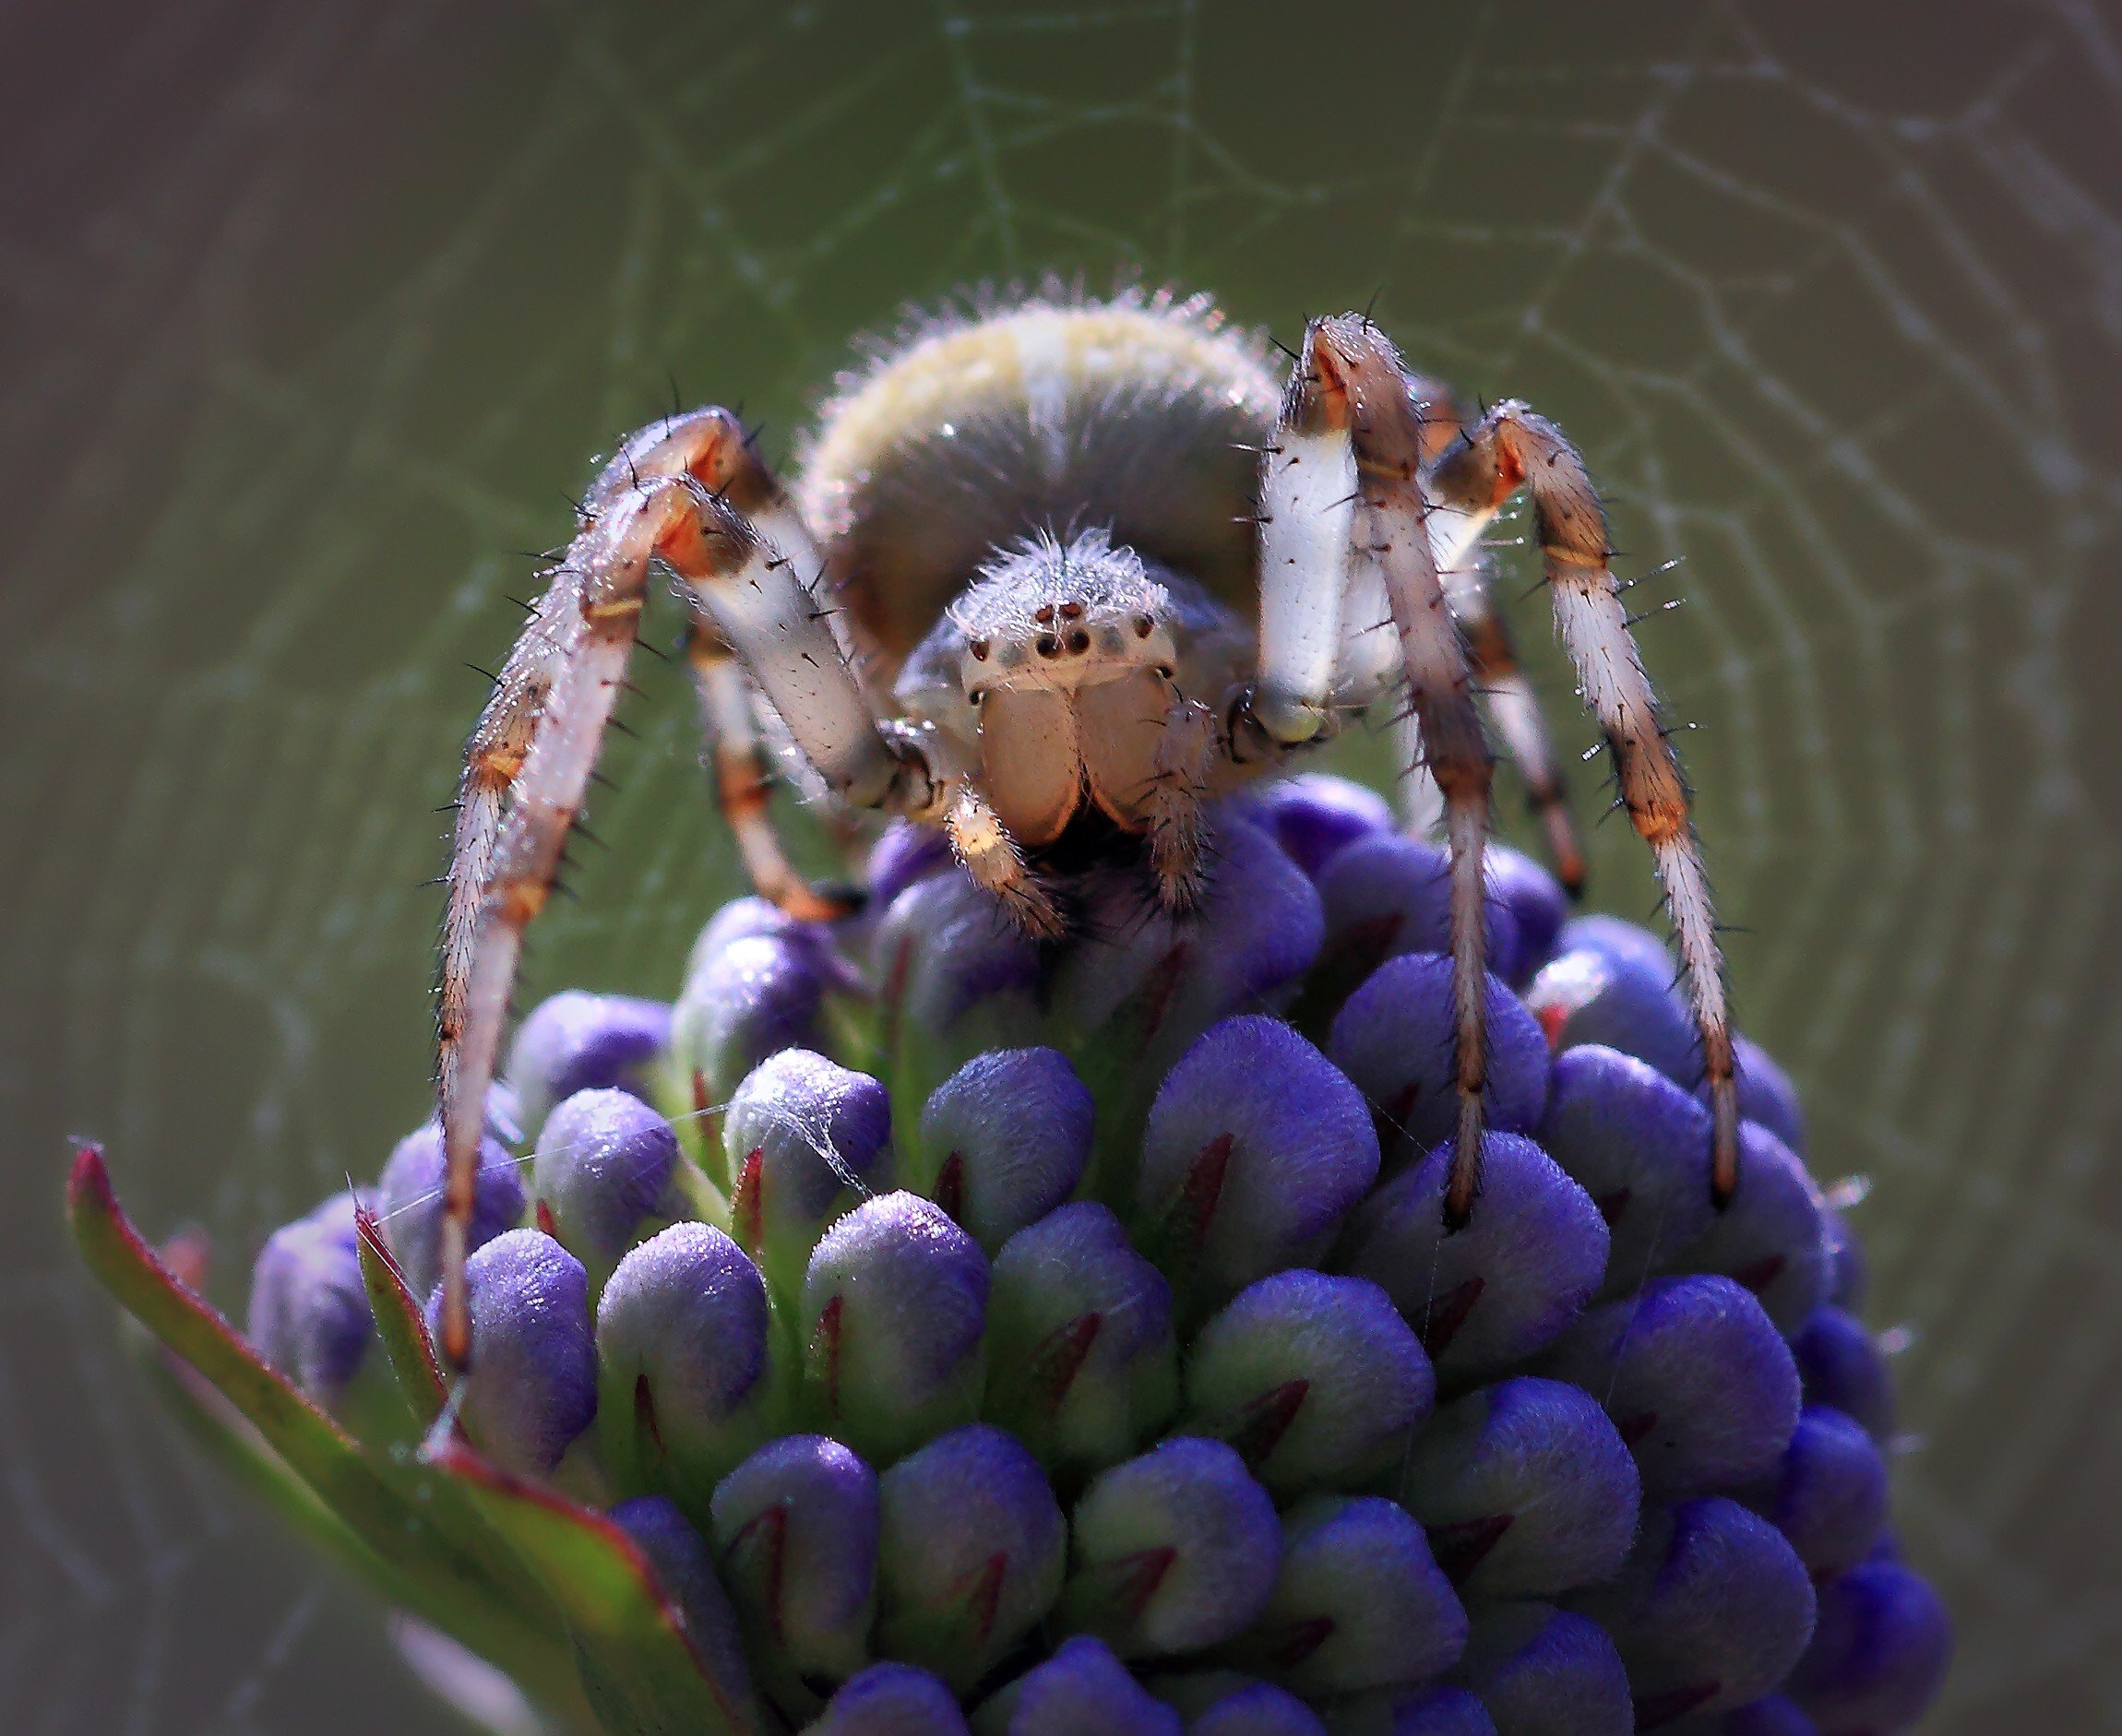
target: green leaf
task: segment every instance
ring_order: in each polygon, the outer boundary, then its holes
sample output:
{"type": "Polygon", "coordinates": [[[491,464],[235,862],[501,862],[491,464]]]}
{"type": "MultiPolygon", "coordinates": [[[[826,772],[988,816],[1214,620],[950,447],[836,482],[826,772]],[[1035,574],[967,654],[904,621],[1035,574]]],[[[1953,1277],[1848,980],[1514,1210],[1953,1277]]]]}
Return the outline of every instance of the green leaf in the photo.
{"type": "Polygon", "coordinates": [[[645,1557],[621,1527],[547,1488],[520,1481],[494,1468],[460,1441],[436,1448],[433,1460],[465,1490],[498,1533],[507,1538],[556,1598],[577,1647],[584,1690],[609,1730],[640,1736],[763,1736],[769,1728],[747,1684],[720,1679],[705,1647],[695,1645],[683,1619],[666,1600],[645,1557]]]}
{"type": "Polygon", "coordinates": [[[86,1263],[119,1302],[179,1361],[202,1378],[236,1415],[232,1419],[199,1402],[179,1413],[190,1427],[218,1430],[209,1444],[283,1509],[315,1532],[305,1503],[315,1502],[371,1559],[352,1559],[388,1596],[408,1605],[559,1706],[579,1705],[578,1691],[552,1660],[565,1655],[561,1623],[552,1601],[513,1552],[489,1531],[461,1489],[407,1453],[398,1461],[371,1456],[252,1349],[209,1303],[173,1274],[126,1219],[114,1196],[100,1147],[84,1144],[77,1150],[67,1194],[69,1221],[86,1263]],[[255,1443],[235,1419],[256,1431],[255,1443]]]}
{"type": "Polygon", "coordinates": [[[356,1236],[364,1283],[385,1350],[407,1400],[423,1429],[432,1426],[446,1408],[447,1393],[423,1318],[382,1235],[378,1220],[366,1207],[357,1204],[355,1213],[356,1236]]]}

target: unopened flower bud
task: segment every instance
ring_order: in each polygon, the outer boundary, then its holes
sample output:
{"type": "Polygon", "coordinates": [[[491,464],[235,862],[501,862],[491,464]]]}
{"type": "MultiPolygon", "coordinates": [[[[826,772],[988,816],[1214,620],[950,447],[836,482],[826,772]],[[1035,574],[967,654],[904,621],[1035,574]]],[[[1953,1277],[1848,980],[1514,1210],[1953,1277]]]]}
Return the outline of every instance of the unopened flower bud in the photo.
{"type": "MultiPolygon", "coordinates": [[[[1326,934],[1318,965],[1321,996],[1329,1005],[1343,996],[1389,958],[1406,954],[1448,954],[1451,948],[1450,860],[1441,849],[1392,829],[1363,837],[1338,852],[1318,877],[1326,934]]],[[[1485,955],[1490,971],[1501,980],[1521,950],[1516,918],[1493,894],[1484,902],[1485,955]]]]}
{"type": "Polygon", "coordinates": [[[619,1263],[597,1304],[596,1329],[600,1363],[600,1434],[606,1466],[623,1489],[672,1488],[695,1510],[702,1510],[717,1481],[771,1433],[780,1421],[769,1352],[769,1313],[767,1293],[757,1270],[726,1234],[702,1222],[673,1224],[632,1250],[619,1263]]]}
{"type": "Polygon", "coordinates": [[[1858,1736],[1862,1732],[1902,1730],[1913,1724],[1936,1696],[1952,1651],[1952,1624],[1939,1599],[1922,1579],[1895,1562],[1864,1563],[1821,1588],[1816,1630],[1784,1690],[1816,1722],[1822,1736],[1858,1736]]]}
{"type": "Polygon", "coordinates": [[[1540,1372],[1578,1385],[1600,1400],[1637,1459],[1646,1500],[1668,1501],[1761,1481],[1773,1474],[1795,1429],[1800,1405],[1799,1380],[1790,1351],[1751,1293],[1720,1275],[1656,1279],[1637,1296],[1592,1308],[1551,1348],[1540,1372]]]}
{"type": "MultiPolygon", "coordinates": [[[[1673,986],[1674,967],[1661,946],[1652,959],[1627,947],[1600,950],[1581,945],[1559,952],[1536,974],[1525,992],[1525,1004],[1556,1052],[1591,1042],[1638,1056],[1691,1091],[1702,1075],[1699,1032],[1673,986]]],[[[1566,925],[1561,942],[1566,947],[1578,922],[1566,925]]]]}
{"type": "Polygon", "coordinates": [[[1894,1434],[1894,1406],[1890,1369],[1875,1338],[1854,1315],[1837,1306],[1816,1308],[1793,1338],[1790,1346],[1802,1379],[1806,1402],[1828,1406],[1853,1417],[1883,1447],[1894,1434]]]}
{"type": "Polygon", "coordinates": [[[1520,1376],[1474,1392],[1442,1408],[1413,1441],[1397,1473],[1397,1497],[1425,1526],[1438,1564],[1465,1596],[1547,1598],[1607,1578],[1620,1567],[1634,1537],[1639,1496],[1638,1467],[1611,1422],[1592,1397],[1566,1383],[1520,1376]]]}
{"type": "Polygon", "coordinates": [[[568,989],[545,999],[521,1022],[509,1054],[505,1077],[516,1093],[520,1124],[534,1140],[553,1107],[581,1090],[622,1088],[644,1099],[650,1095],[653,1075],[667,1054],[671,1041],[672,1008],[667,1004],[631,996],[597,994],[568,989]]]}
{"type": "Polygon", "coordinates": [[[1710,1184],[1711,1127],[1709,1113],[1693,1097],[1646,1062],[1602,1045],[1587,1043],[1566,1050],[1554,1058],[1548,1098],[1537,1136],[1544,1149],[1591,1195],[1610,1231],[1603,1298],[1627,1294],[1710,1231],[1715,1214],[1710,1184]]]}
{"type": "Polygon", "coordinates": [[[1628,1562],[1612,1583],[1577,1595],[1572,1604],[1604,1625],[1627,1666],[1639,1730],[1656,1730],[1691,1713],[1705,1716],[1748,1704],[1778,1684],[1803,1653],[1814,1624],[1815,1594],[1803,1564],[1780,1533],[1768,1522],[1728,1498],[1712,1496],[1648,1512],[1628,1562]]]}
{"type": "Polygon", "coordinates": [[[1281,1562],[1281,1527],[1269,1493],[1250,1476],[1237,1452],[1221,1442],[1179,1435],[1099,1475],[1079,1499],[1072,1516],[1073,1569],[1063,1601],[1073,1623],[1103,1635],[1125,1656],[1168,1655],[1198,1650],[1234,1637],[1257,1623],[1272,1595],[1281,1562]]]}
{"type": "Polygon", "coordinates": [[[673,1015],[672,1049],[674,1063],[690,1082],[695,1109],[706,1109],[724,1100],[745,1076],[769,1058],[789,1049],[805,1048],[818,1040],[821,1009],[827,983],[813,948],[797,938],[779,933],[745,934],[711,950],[689,973],[673,1015]]]}
{"type": "Polygon", "coordinates": [[[830,1222],[863,1198],[891,1185],[890,1108],[880,1083],[806,1050],[793,1049],[774,1055],[749,1073],[729,1103],[722,1128],[734,1238],[761,1268],[773,1290],[785,1299],[793,1296],[819,1237],[830,1222]]]}
{"type": "Polygon", "coordinates": [[[1684,1249],[1673,1264],[1680,1270],[1720,1273],[1734,1278],[1756,1296],[1780,1332],[1794,1333],[1824,1300],[1832,1271],[1821,1196],[1801,1160],[1764,1126],[1747,1122],[1741,1124],[1738,1191],[1703,1235],[1684,1249]]]}
{"type": "Polygon", "coordinates": [[[601,1279],[626,1249],[684,1210],[677,1137],[662,1116],[630,1093],[617,1089],[595,1089],[577,1093],[559,1105],[545,1121],[530,1172],[533,1210],[541,1226],[576,1254],[601,1279]]]}
{"type": "Polygon", "coordinates": [[[1888,1509],[1888,1468],[1877,1445],[1855,1420],[1823,1405],[1806,1405],[1773,1480],[1744,1492],[1742,1498],[1781,1529],[1817,1582],[1833,1576],[1864,1560],[1884,1531],[1888,1509]]]}
{"type": "Polygon", "coordinates": [[[1083,1469],[1102,1468],[1133,1454],[1177,1409],[1178,1382],[1170,1287],[1161,1272],[1135,1250],[1119,1220],[1103,1205],[1086,1201],[1061,1207],[1013,1236],[995,1259],[988,1313],[989,1383],[984,1414],[1012,1430],[1043,1462],[1083,1469]]]}
{"type": "Polygon", "coordinates": [[[1824,1212],[1824,1232],[1829,1248],[1830,1278],[1826,1301],[1837,1308],[1853,1313],[1862,1309],[1869,1290],[1869,1267],[1863,1243],[1852,1229],[1843,1212],[1830,1205],[1824,1212]]]}
{"type": "Polygon", "coordinates": [[[1317,1713],[1290,1692],[1268,1682],[1257,1682],[1232,1688],[1186,1722],[1186,1736],[1326,1736],[1326,1729],[1317,1713]]]}
{"type": "Polygon", "coordinates": [[[969,1736],[966,1720],[950,1688],[933,1673],[909,1664],[888,1662],[873,1665],[844,1682],[818,1720],[806,1728],[806,1736],[969,1736]]]}
{"type": "MultiPolygon", "coordinates": [[[[446,1161],[440,1126],[431,1121],[398,1143],[381,1173],[375,1204],[383,1236],[412,1296],[424,1297],[440,1277],[440,1247],[445,1204],[446,1161]]],[[[482,1140],[467,1245],[472,1250],[520,1223],[526,1205],[520,1165],[490,1133],[482,1140]]]]}
{"type": "Polygon", "coordinates": [[[1250,1285],[1201,1327],[1189,1351],[1185,1370],[1186,1429],[1229,1442],[1270,1491],[1285,1497],[1308,1489],[1354,1487],[1402,1447],[1409,1432],[1429,1412],[1436,1381],[1420,1343],[1382,1289],[1367,1280],[1298,1268],[1271,1275],[1250,1285]]]}
{"type": "MultiPolygon", "coordinates": [[[[597,1358],[590,1321],[588,1278],[582,1263],[547,1233],[522,1228],[500,1234],[473,1254],[466,1265],[474,1358],[463,1383],[459,1421],[474,1447],[500,1468],[519,1476],[542,1478],[556,1468],[564,1453],[594,1420],[597,1405],[597,1358]]],[[[430,1334],[439,1336],[442,1296],[438,1286],[426,1308],[430,1334]]]]}
{"type": "Polygon", "coordinates": [[[1182,1736],[1181,1718],[1171,1706],[1149,1694],[1105,1645],[1094,1637],[1080,1635],[1066,1640],[1051,1658],[1003,1689],[975,1719],[983,1732],[1009,1736],[1182,1736]]]}
{"type": "Polygon", "coordinates": [[[972,1419],[980,1402],[984,1373],[982,1348],[989,1279],[988,1264],[976,1243],[933,1203],[903,1192],[870,1200],[836,1222],[817,1246],[804,1281],[800,1322],[805,1347],[805,1388],[827,1427],[877,1462],[888,1462],[946,1427],[972,1419]]]}
{"type": "Polygon", "coordinates": [[[1542,1602],[1500,1602],[1475,1607],[1468,1644],[1451,1680],[1480,1696],[1499,1736],[1629,1736],[1637,1728],[1627,1672],[1613,1642],[1596,1621],[1542,1602]]]}
{"type": "Polygon", "coordinates": [[[1468,1618],[1450,1585],[1435,1563],[1420,1525],[1397,1504],[1377,1496],[1313,1496],[1298,1504],[1284,1518],[1281,1570],[1268,1609],[1258,1625],[1234,1649],[1295,1691],[1310,1696],[1349,1693],[1433,1679],[1456,1661],[1467,1639],[1468,1618]]]}
{"type": "Polygon", "coordinates": [[[1445,1387],[1463,1384],[1529,1356],[1555,1338],[1595,1292],[1605,1272],[1607,1229],[1591,1197],[1531,1140],[1513,1135],[1490,1133],[1482,1139],[1482,1190],[1468,1223],[1448,1233],[1444,1219],[1444,1195],[1452,1150],[1447,1144],[1380,1189],[1355,1212],[1346,1240],[1348,1270],[1382,1285],[1421,1339],[1445,1387]]]}
{"type": "Polygon", "coordinates": [[[1368,1111],[1356,1088],[1312,1045],[1277,1019],[1246,1016],[1224,1020],[1198,1039],[1166,1076],[1150,1112],[1135,1187],[1134,1223],[1143,1244],[1201,1305],[1211,1305],[1268,1273],[1317,1259],[1332,1241],[1345,1213],[1365,1195],[1378,1171],[1377,1144],[1368,1111]]]}
{"type": "Polygon", "coordinates": [[[376,1334],[361,1271],[354,1226],[355,1195],[343,1192],[270,1235],[255,1264],[245,1334],[258,1352],[324,1409],[335,1411],[365,1360],[376,1334]]]}
{"type": "Polygon", "coordinates": [[[1758,1044],[1741,1033],[1733,1038],[1735,1082],[1741,1116],[1762,1125],[1802,1159],[1806,1151],[1806,1127],[1800,1098],[1787,1073],[1758,1044]]]}
{"type": "Polygon", "coordinates": [[[1073,1192],[1090,1157],[1096,1105],[1067,1058],[1050,1048],[990,1051],[969,1061],[931,1094],[922,1113],[919,1172],[911,1159],[902,1164],[904,1185],[935,1200],[993,1255],[1011,1235],[1060,1206],[1073,1192]]]}
{"type": "Polygon", "coordinates": [[[794,1676],[835,1680],[853,1676],[869,1659],[868,1640],[876,1603],[876,1571],[880,1521],[877,1480],[870,1467],[850,1448],[819,1434],[781,1436],[758,1449],[720,1482],[711,1500],[713,1545],[728,1587],[755,1640],[756,1655],[781,1659],[794,1676]]]}
{"type": "Polygon", "coordinates": [[[952,868],[953,859],[948,837],[937,828],[904,819],[892,819],[871,848],[864,868],[864,885],[871,907],[886,910],[908,886],[952,868]]]}
{"type": "Polygon", "coordinates": [[[726,1691],[741,1702],[750,1697],[750,1675],[737,1618],[705,1541],[677,1506],[665,1497],[650,1495],[623,1502],[612,1509],[609,1517],[630,1536],[650,1565],[665,1601],[682,1623],[687,1639],[726,1691]]]}
{"type": "Polygon", "coordinates": [[[972,1424],[946,1433],[897,1463],[880,1478],[881,1511],[879,1650],[932,1669],[962,1692],[1007,1656],[1050,1609],[1060,1592],[1067,1559],[1067,1526],[1043,1469],[1014,1437],[988,1424],[972,1424]]]}
{"type": "Polygon", "coordinates": [[[1481,1699],[1468,1689],[1452,1686],[1425,1686],[1381,1690],[1336,1701],[1328,1713],[1327,1736],[1497,1736],[1497,1728],[1481,1699]]]}
{"type": "Polygon", "coordinates": [[[1529,981],[1554,954],[1561,929],[1568,917],[1569,896],[1553,874],[1534,859],[1510,847],[1491,841],[1484,854],[1484,868],[1488,898],[1509,913],[1516,926],[1516,945],[1509,958],[1490,967],[1515,988],[1529,981]]]}
{"type": "Polygon", "coordinates": [[[1392,831],[1396,825],[1390,803],[1368,787],[1331,774],[1310,772],[1260,785],[1249,792],[1244,807],[1247,817],[1271,836],[1305,874],[1316,881],[1328,863],[1344,848],[1367,835],[1392,831]]]}
{"type": "MultiPolygon", "coordinates": [[[[1389,1147],[1385,1154],[1388,1173],[1451,1136],[1457,1124],[1457,1029],[1451,959],[1441,953],[1419,952],[1389,959],[1355,990],[1332,1022],[1326,1051],[1375,1110],[1389,1147]]],[[[1538,1124],[1545,1102],[1550,1057],[1542,1031],[1516,997],[1492,974],[1485,980],[1486,1083],[1483,1095],[1485,1125],[1496,1132],[1529,1133],[1538,1124]]]]}
{"type": "Polygon", "coordinates": [[[910,1064],[923,1082],[942,1077],[956,1062],[997,1043],[1030,1038],[1040,1024],[1033,996],[1039,982],[1038,949],[1004,914],[995,899],[958,869],[915,881],[897,896],[878,922],[872,942],[872,977],[878,983],[904,1071],[910,1064]],[[981,1010],[977,1031],[960,1024],[975,1006],[981,1010]]]}
{"type": "Polygon", "coordinates": [[[1691,1736],[1699,1729],[1702,1736],[1820,1736],[1820,1727],[1791,1700],[1780,1694],[1769,1695],[1697,1725],[1687,1726],[1691,1736]]]}
{"type": "Polygon", "coordinates": [[[1677,969],[1672,950],[1663,938],[1640,924],[1603,912],[1592,912],[1568,918],[1557,936],[1557,952],[1589,951],[1617,963],[1636,965],[1670,981],[1677,969]]]}

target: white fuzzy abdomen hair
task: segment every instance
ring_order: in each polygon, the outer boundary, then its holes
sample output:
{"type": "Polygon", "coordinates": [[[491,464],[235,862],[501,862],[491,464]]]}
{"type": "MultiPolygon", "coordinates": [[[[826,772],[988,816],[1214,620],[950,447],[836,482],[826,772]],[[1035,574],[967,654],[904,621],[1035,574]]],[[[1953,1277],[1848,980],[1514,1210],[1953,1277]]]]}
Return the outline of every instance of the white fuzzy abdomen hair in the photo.
{"type": "Polygon", "coordinates": [[[922,636],[996,547],[1034,531],[1109,527],[1114,541],[1199,580],[1227,600],[1251,606],[1258,450],[1270,436],[1281,392],[1257,336],[1226,324],[1204,296],[1182,300],[1162,292],[1078,302],[1052,293],[919,327],[866,369],[844,377],[802,456],[795,493],[807,518],[825,542],[831,577],[876,644],[895,664],[922,636]]]}

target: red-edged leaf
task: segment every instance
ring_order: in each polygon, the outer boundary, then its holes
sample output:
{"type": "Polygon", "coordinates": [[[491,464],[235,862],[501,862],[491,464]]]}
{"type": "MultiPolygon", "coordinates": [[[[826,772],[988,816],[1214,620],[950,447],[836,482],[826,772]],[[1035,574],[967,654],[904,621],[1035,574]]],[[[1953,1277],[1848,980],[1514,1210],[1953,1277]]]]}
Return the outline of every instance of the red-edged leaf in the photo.
{"type": "Polygon", "coordinates": [[[522,1481],[495,1468],[459,1440],[434,1448],[430,1461],[458,1486],[553,1592],[578,1647],[584,1690],[609,1729],[632,1732],[685,1732],[688,1736],[762,1736],[768,1726],[747,1683],[721,1676],[707,1646],[696,1644],[683,1617],[665,1599],[650,1565],[632,1539],[613,1521],[545,1486],[522,1481]]]}
{"type": "Polygon", "coordinates": [[[445,1408],[447,1393],[423,1318],[382,1234],[378,1219],[364,1206],[356,1205],[355,1226],[364,1283],[386,1353],[406,1398],[423,1430],[432,1425],[445,1408]]]}

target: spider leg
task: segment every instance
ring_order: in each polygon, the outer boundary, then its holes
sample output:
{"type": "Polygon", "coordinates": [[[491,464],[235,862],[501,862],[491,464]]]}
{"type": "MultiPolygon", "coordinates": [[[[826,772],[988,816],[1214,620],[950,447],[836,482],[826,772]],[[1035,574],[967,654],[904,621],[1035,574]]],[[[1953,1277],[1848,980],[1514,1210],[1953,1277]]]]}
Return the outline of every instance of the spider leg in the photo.
{"type": "Polygon", "coordinates": [[[1737,1183],[1737,1105],[1723,962],[1701,854],[1677,757],[1661,724],[1656,698],[1627,623],[1612,573],[1605,517],[1581,457],[1556,425],[1513,400],[1491,409],[1436,465],[1429,479],[1441,498],[1474,512],[1497,508],[1521,485],[1529,488],[1558,633],[1614,755],[1623,803],[1638,833],[1649,846],[1673,921],[1701,1042],[1713,1120],[1712,1192],[1719,1204],[1728,1201],[1737,1183]]]}
{"type": "Polygon", "coordinates": [[[1160,905],[1175,916],[1196,909],[1205,889],[1205,853],[1207,841],[1204,811],[1222,743],[1212,710],[1174,692],[1159,731],[1150,782],[1139,801],[1160,905]]]}
{"type": "Polygon", "coordinates": [[[1288,389],[1275,443],[1263,466],[1259,696],[1251,707],[1250,725],[1285,745],[1323,729],[1339,642],[1341,594],[1374,581],[1383,591],[1396,634],[1424,764],[1441,794],[1449,854],[1458,1122],[1445,1201],[1447,1223],[1463,1224],[1478,1190],[1485,1064],[1483,858],[1488,828],[1491,767],[1466,650],[1448,603],[1432,547],[1422,483],[1423,426],[1398,357],[1389,341],[1364,318],[1353,315],[1310,322],[1288,389]]]}
{"type": "Polygon", "coordinates": [[[443,1350],[453,1367],[467,1367],[471,1346],[464,1267],[484,1104],[526,928],[548,898],[626,672],[654,561],[662,561],[792,723],[794,739],[829,783],[852,802],[926,814],[937,793],[920,746],[900,736],[888,743],[811,593],[780,551],[760,538],[730,498],[758,485],[733,417],[709,410],[658,424],[629,440],[593,485],[579,529],[515,654],[467,755],[467,804],[459,814],[443,957],[438,1084],[447,1162],[443,1237],[443,1350]]]}
{"type": "Polygon", "coordinates": [[[1048,888],[1028,864],[1022,851],[994,808],[969,777],[960,781],[945,811],[944,826],[954,854],[978,885],[997,901],[1011,922],[1021,932],[1038,940],[1057,940],[1066,933],[1066,922],[1048,888]]]}

